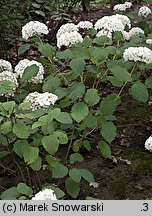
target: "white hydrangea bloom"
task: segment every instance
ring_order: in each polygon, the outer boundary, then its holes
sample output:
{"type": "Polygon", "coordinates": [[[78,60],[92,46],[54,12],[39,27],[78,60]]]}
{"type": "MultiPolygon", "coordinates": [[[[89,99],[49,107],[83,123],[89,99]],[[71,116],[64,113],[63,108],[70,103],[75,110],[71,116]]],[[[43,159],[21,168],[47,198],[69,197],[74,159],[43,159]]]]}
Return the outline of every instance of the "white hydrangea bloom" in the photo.
{"type": "Polygon", "coordinates": [[[146,6],[144,6],[140,8],[138,12],[138,16],[141,17],[145,17],[149,16],[152,12],[151,13],[151,9],[146,6]]]}
{"type": "Polygon", "coordinates": [[[144,36],[144,32],[141,28],[137,27],[133,27],[129,32],[130,38],[136,36],[140,34],[143,34],[144,36]]]}
{"type": "Polygon", "coordinates": [[[78,28],[81,29],[89,29],[93,28],[93,24],[89,21],[80,21],[77,25],[78,28]]]}
{"type": "Polygon", "coordinates": [[[113,10],[116,11],[126,11],[126,9],[128,9],[132,7],[132,3],[130,2],[126,2],[123,4],[118,4],[114,6],[113,10]]]}
{"type": "Polygon", "coordinates": [[[147,39],[146,42],[148,44],[152,44],[152,39],[147,39]]]}
{"type": "Polygon", "coordinates": [[[125,4],[118,4],[113,7],[113,11],[126,11],[126,7],[125,4]]]}
{"type": "Polygon", "coordinates": [[[131,27],[131,23],[128,17],[124,15],[121,15],[118,14],[110,16],[105,16],[102,18],[96,21],[98,22],[95,23],[95,27],[96,31],[98,29],[103,29],[107,30],[111,32],[120,31],[122,32],[125,28],[125,27],[127,24],[129,28],[131,27]]]}
{"type": "Polygon", "coordinates": [[[12,72],[13,70],[12,66],[10,62],[2,59],[0,59],[0,72],[7,71],[8,71],[12,72]]]}
{"type": "Polygon", "coordinates": [[[114,16],[120,20],[124,26],[124,29],[127,25],[130,30],[131,26],[131,22],[129,18],[125,15],[116,14],[116,15],[111,16],[113,17],[114,16]]]}
{"type": "Polygon", "coordinates": [[[38,21],[30,21],[30,22],[23,26],[22,29],[22,38],[27,39],[31,38],[30,37],[38,35],[39,36],[43,34],[46,34],[46,36],[49,32],[48,28],[45,24],[38,21]]]}
{"type": "Polygon", "coordinates": [[[51,189],[45,189],[41,191],[36,194],[32,199],[33,200],[57,200],[56,196],[53,190],[51,189]]]}
{"type": "Polygon", "coordinates": [[[132,7],[132,3],[130,2],[125,2],[124,5],[125,5],[127,9],[132,7]]]}
{"type": "Polygon", "coordinates": [[[152,136],[150,136],[145,142],[145,149],[150,150],[148,151],[152,151],[152,136]]]}
{"type": "Polygon", "coordinates": [[[32,112],[33,111],[40,108],[46,108],[50,106],[52,104],[54,105],[57,100],[58,100],[58,96],[57,96],[54,94],[46,92],[44,93],[33,92],[29,94],[24,100],[24,102],[30,102],[31,104],[30,109],[31,107],[32,112]]]}
{"type": "Polygon", "coordinates": [[[105,36],[106,36],[111,39],[112,39],[112,33],[110,31],[102,29],[102,30],[99,31],[96,35],[96,37],[105,36]]]}
{"type": "Polygon", "coordinates": [[[129,32],[123,31],[122,32],[124,40],[128,40],[126,41],[130,40],[130,36],[129,32]]]}
{"type": "MultiPolygon", "coordinates": [[[[9,92],[4,95],[9,96],[13,96],[15,91],[16,91],[16,89],[18,86],[18,84],[15,74],[9,71],[4,71],[0,73],[0,82],[3,81],[7,80],[12,82],[13,83],[13,87],[12,91],[9,92]]],[[[5,94],[0,93],[1,97],[2,96],[5,94]]]]}
{"type": "Polygon", "coordinates": [[[31,78],[31,79],[28,81],[36,84],[38,83],[42,83],[44,76],[44,68],[42,64],[34,60],[23,59],[24,60],[19,61],[19,62],[16,66],[14,72],[18,75],[16,76],[22,78],[24,71],[28,65],[29,66],[34,65],[34,64],[38,66],[39,68],[39,70],[36,76],[31,78]]]}
{"type": "Polygon", "coordinates": [[[82,42],[83,40],[82,36],[81,35],[81,34],[76,31],[72,32],[66,32],[59,37],[57,37],[57,46],[59,49],[63,46],[70,46],[79,42],[82,42]]]}
{"type": "Polygon", "coordinates": [[[67,33],[65,32],[71,33],[69,32],[74,32],[78,31],[78,26],[72,23],[68,23],[63,25],[59,28],[59,29],[56,35],[56,36],[58,39],[61,35],[67,33]]]}
{"type": "Polygon", "coordinates": [[[125,49],[123,56],[124,60],[126,61],[130,60],[131,61],[139,62],[137,61],[141,62],[148,63],[146,64],[152,63],[152,52],[149,48],[145,47],[130,47],[127,49],[125,49]]]}

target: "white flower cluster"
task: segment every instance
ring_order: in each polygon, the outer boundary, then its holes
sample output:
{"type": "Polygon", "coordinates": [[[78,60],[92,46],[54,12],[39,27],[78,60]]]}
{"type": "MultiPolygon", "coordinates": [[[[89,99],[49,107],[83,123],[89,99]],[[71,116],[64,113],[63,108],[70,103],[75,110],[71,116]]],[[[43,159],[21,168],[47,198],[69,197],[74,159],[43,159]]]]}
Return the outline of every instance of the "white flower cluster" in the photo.
{"type": "Polygon", "coordinates": [[[0,60],[0,72],[7,71],[8,71],[12,72],[13,70],[11,63],[5,60],[1,59],[0,60]]]}
{"type": "Polygon", "coordinates": [[[111,39],[112,39],[112,33],[110,31],[103,29],[99,31],[96,35],[96,37],[105,36],[106,36],[111,39]]]}
{"type": "Polygon", "coordinates": [[[152,136],[150,136],[145,142],[145,149],[150,150],[148,151],[152,151],[152,136]]]}
{"type": "Polygon", "coordinates": [[[1,96],[5,95],[6,96],[13,96],[15,91],[16,91],[16,89],[18,86],[18,84],[15,74],[9,71],[4,71],[0,73],[0,82],[3,81],[7,80],[12,82],[13,86],[13,89],[9,92],[5,94],[0,93],[1,96]]]}
{"type": "Polygon", "coordinates": [[[152,44],[152,39],[147,39],[146,42],[148,44],[152,44]]]}
{"type": "Polygon", "coordinates": [[[6,96],[13,96],[15,91],[16,91],[17,86],[18,88],[18,83],[16,77],[17,76],[13,73],[13,69],[11,63],[5,60],[1,59],[0,60],[0,82],[7,80],[12,82],[13,86],[13,88],[10,92],[3,94],[4,93],[0,93],[1,96],[5,95],[6,96]]]}
{"type": "Polygon", "coordinates": [[[89,21],[80,21],[77,25],[78,28],[81,29],[89,29],[93,28],[93,24],[89,21]]]}
{"type": "Polygon", "coordinates": [[[98,37],[104,35],[112,39],[112,33],[116,31],[120,31],[120,32],[124,33],[124,30],[127,25],[129,29],[131,27],[131,23],[130,19],[127,16],[123,15],[117,14],[115,15],[109,16],[105,16],[97,21],[95,24],[95,28],[96,30],[101,29],[97,34],[96,36],[98,37]]]}
{"type": "Polygon", "coordinates": [[[125,49],[123,56],[124,60],[126,61],[130,60],[131,61],[139,62],[137,61],[141,62],[148,63],[146,64],[152,63],[152,52],[149,48],[145,47],[130,47],[127,49],[125,49]]]}
{"type": "Polygon", "coordinates": [[[83,40],[82,36],[81,35],[81,34],[76,31],[71,31],[73,32],[66,32],[59,37],[57,37],[57,46],[59,49],[63,46],[67,46],[67,47],[77,43],[80,42],[84,41],[83,40]]]}
{"type": "Polygon", "coordinates": [[[140,8],[138,12],[138,16],[141,17],[145,17],[149,16],[152,12],[151,13],[151,9],[146,6],[144,6],[140,8]]]}
{"type": "Polygon", "coordinates": [[[124,31],[122,32],[123,34],[124,39],[126,40],[130,40],[131,38],[140,34],[143,34],[144,36],[144,32],[141,28],[137,27],[133,27],[132,30],[131,28],[129,32],[124,31]]]}
{"type": "Polygon", "coordinates": [[[128,9],[132,7],[132,3],[130,2],[126,2],[123,4],[118,4],[114,6],[113,10],[116,11],[126,11],[126,9],[128,9]]]}
{"type": "Polygon", "coordinates": [[[39,36],[43,34],[46,34],[46,36],[49,32],[48,28],[45,24],[38,21],[30,21],[30,22],[23,26],[22,29],[22,38],[27,39],[28,39],[33,36],[37,36],[37,35],[39,36]]]}
{"type": "Polygon", "coordinates": [[[44,93],[33,92],[29,94],[24,100],[24,102],[30,102],[31,104],[30,109],[31,107],[32,112],[33,111],[40,108],[46,108],[50,106],[52,104],[54,105],[57,100],[58,100],[58,96],[57,96],[54,94],[46,92],[44,93]]]}
{"type": "Polygon", "coordinates": [[[57,38],[59,38],[59,37],[67,32],[69,33],[73,32],[77,32],[78,30],[78,26],[72,23],[67,23],[63,25],[59,28],[59,29],[56,35],[57,38]]]}
{"type": "Polygon", "coordinates": [[[29,82],[36,83],[34,84],[41,83],[43,81],[44,75],[44,68],[42,64],[34,60],[23,59],[24,60],[18,61],[20,62],[16,65],[15,70],[14,70],[17,75],[17,77],[18,77],[22,78],[24,71],[25,70],[27,66],[36,65],[39,67],[39,70],[36,76],[30,79],[29,82]]]}
{"type": "Polygon", "coordinates": [[[57,200],[56,196],[53,190],[49,189],[45,189],[41,191],[36,194],[32,199],[33,200],[57,200]]]}

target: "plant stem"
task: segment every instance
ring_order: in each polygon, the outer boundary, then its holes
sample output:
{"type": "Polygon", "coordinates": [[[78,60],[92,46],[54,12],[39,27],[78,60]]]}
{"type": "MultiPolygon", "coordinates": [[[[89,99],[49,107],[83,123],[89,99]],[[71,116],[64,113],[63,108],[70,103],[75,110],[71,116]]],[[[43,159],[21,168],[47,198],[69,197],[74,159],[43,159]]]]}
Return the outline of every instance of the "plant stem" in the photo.
{"type": "Polygon", "coordinates": [[[19,164],[18,163],[14,158],[13,160],[17,166],[21,174],[23,180],[26,184],[26,181],[24,177],[24,175],[19,164]]]}

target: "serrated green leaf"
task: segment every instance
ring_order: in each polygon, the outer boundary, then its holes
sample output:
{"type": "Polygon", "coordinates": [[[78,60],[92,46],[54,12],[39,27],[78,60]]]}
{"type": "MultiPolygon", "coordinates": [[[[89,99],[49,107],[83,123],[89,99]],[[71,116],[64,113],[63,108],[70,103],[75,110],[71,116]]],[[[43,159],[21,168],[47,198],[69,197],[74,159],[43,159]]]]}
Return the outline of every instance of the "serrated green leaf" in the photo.
{"type": "Polygon", "coordinates": [[[148,95],[148,91],[145,85],[142,83],[138,81],[136,83],[132,85],[129,91],[132,96],[137,100],[143,102],[147,102],[149,94],[148,95]]]}
{"type": "Polygon", "coordinates": [[[58,122],[65,124],[72,124],[72,119],[69,113],[65,112],[61,112],[63,113],[59,113],[61,114],[55,118],[58,122]]]}
{"type": "Polygon", "coordinates": [[[108,143],[110,143],[115,139],[116,135],[116,129],[115,125],[111,122],[105,121],[102,122],[101,134],[108,143]]]}
{"type": "Polygon", "coordinates": [[[81,58],[75,58],[71,60],[70,65],[71,69],[79,74],[82,74],[85,68],[85,61],[81,58]]]}
{"type": "Polygon", "coordinates": [[[4,200],[16,200],[20,195],[20,194],[17,189],[16,187],[12,187],[4,191],[1,195],[1,199],[4,200]]]}
{"type": "Polygon", "coordinates": [[[39,171],[41,168],[42,161],[41,157],[38,157],[37,160],[30,164],[30,167],[35,171],[39,171]]]}
{"type": "Polygon", "coordinates": [[[121,67],[122,66],[117,65],[113,65],[110,69],[109,67],[110,70],[117,79],[124,82],[126,81],[131,82],[132,80],[131,76],[126,69],[121,67]]]}
{"type": "Polygon", "coordinates": [[[30,46],[30,44],[26,43],[24,44],[23,44],[19,47],[18,51],[18,55],[20,55],[24,53],[28,50],[29,50],[30,46]]]}
{"type": "Polygon", "coordinates": [[[95,105],[99,102],[100,98],[98,94],[98,91],[95,89],[90,89],[88,90],[87,91],[87,92],[84,97],[85,102],[90,106],[94,106],[95,105]]]}
{"type": "Polygon", "coordinates": [[[70,157],[70,163],[73,164],[78,161],[78,162],[82,162],[83,160],[83,159],[82,155],[78,153],[73,153],[75,154],[71,154],[70,157]]]}
{"type": "Polygon", "coordinates": [[[18,192],[25,195],[29,195],[29,193],[31,190],[30,186],[29,188],[25,183],[19,183],[17,186],[17,188],[18,192]]]}
{"type": "Polygon", "coordinates": [[[26,127],[26,124],[22,122],[17,122],[19,123],[14,124],[13,128],[13,132],[18,138],[27,139],[30,135],[30,129],[27,125],[26,127]]]}
{"type": "Polygon", "coordinates": [[[53,134],[52,134],[48,136],[44,136],[42,139],[42,143],[44,148],[48,153],[53,154],[56,152],[57,152],[59,145],[59,141],[55,135],[53,134]]]}
{"type": "Polygon", "coordinates": [[[73,101],[74,101],[83,96],[85,92],[85,85],[83,83],[79,82],[73,82],[73,83],[69,88],[69,93],[70,91],[69,96],[73,101]]]}
{"type": "Polygon", "coordinates": [[[22,79],[23,80],[29,80],[34,77],[38,74],[39,68],[36,64],[32,64],[34,65],[28,66],[26,67],[23,74],[22,79]]]}
{"type": "Polygon", "coordinates": [[[41,53],[43,55],[46,57],[48,57],[52,58],[52,57],[54,53],[54,49],[51,45],[47,43],[48,44],[40,44],[38,47],[38,49],[41,53]]]}
{"type": "Polygon", "coordinates": [[[58,163],[54,168],[53,166],[52,173],[52,177],[55,178],[62,178],[66,176],[68,172],[68,168],[67,167],[63,165],[58,163]]]}
{"type": "Polygon", "coordinates": [[[39,148],[38,147],[34,147],[30,146],[28,149],[28,151],[24,151],[23,155],[25,163],[30,164],[34,162],[38,159],[39,153],[39,148]]]}
{"type": "Polygon", "coordinates": [[[75,182],[79,183],[81,179],[81,171],[80,170],[76,168],[73,168],[69,170],[69,175],[75,182]]]}
{"type": "Polygon", "coordinates": [[[83,120],[85,119],[85,118],[88,114],[89,110],[87,105],[83,102],[79,102],[79,103],[74,104],[71,111],[71,115],[73,119],[79,123],[83,120]]]}
{"type": "Polygon", "coordinates": [[[61,131],[56,131],[52,133],[57,137],[57,138],[59,142],[59,144],[66,144],[68,141],[68,137],[66,133],[67,132],[61,131]]]}

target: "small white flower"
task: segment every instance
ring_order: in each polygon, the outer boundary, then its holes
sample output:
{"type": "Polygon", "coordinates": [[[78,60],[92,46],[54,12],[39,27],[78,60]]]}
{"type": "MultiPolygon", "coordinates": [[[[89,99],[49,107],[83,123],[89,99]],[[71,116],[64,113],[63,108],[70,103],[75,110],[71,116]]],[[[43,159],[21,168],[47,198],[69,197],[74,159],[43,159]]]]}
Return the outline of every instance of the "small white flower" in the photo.
{"type": "Polygon", "coordinates": [[[12,72],[13,70],[12,66],[10,62],[2,59],[0,59],[0,72],[7,71],[8,71],[12,72]]]}
{"type": "Polygon", "coordinates": [[[16,73],[17,77],[18,77],[22,78],[24,71],[26,68],[27,67],[35,64],[36,65],[39,67],[39,70],[36,76],[31,78],[28,82],[30,83],[31,82],[37,84],[37,83],[41,83],[43,81],[44,75],[44,68],[42,64],[34,60],[31,61],[27,59],[24,59],[20,61],[16,66],[14,72],[16,73]]]}
{"type": "Polygon", "coordinates": [[[59,28],[59,29],[56,36],[58,39],[63,33],[64,35],[67,31],[67,33],[74,32],[78,31],[78,26],[72,23],[68,23],[63,25],[59,28]]]}
{"type": "Polygon", "coordinates": [[[128,40],[126,41],[130,40],[130,36],[129,32],[123,31],[122,32],[124,40],[128,40]]]}
{"type": "Polygon", "coordinates": [[[150,150],[148,151],[152,151],[152,136],[150,136],[145,142],[145,149],[150,150]]]}
{"type": "Polygon", "coordinates": [[[23,26],[22,29],[22,38],[27,39],[31,38],[30,37],[36,36],[38,35],[39,36],[43,34],[46,34],[46,36],[49,32],[48,28],[45,24],[38,21],[30,21],[30,22],[23,26]]]}
{"type": "Polygon", "coordinates": [[[114,16],[119,20],[121,21],[124,27],[124,29],[127,25],[130,30],[131,26],[131,22],[130,19],[125,15],[118,14],[111,16],[114,17],[114,16]]]}
{"type": "Polygon", "coordinates": [[[149,48],[145,47],[130,47],[127,49],[125,49],[123,56],[124,60],[127,61],[132,61],[139,62],[137,61],[141,62],[148,63],[146,64],[152,63],[152,52],[149,48]]]}
{"type": "Polygon", "coordinates": [[[144,36],[144,32],[141,28],[137,27],[133,27],[129,32],[130,38],[136,36],[140,34],[143,34],[144,36]]]}
{"type": "Polygon", "coordinates": [[[110,31],[102,29],[102,30],[99,31],[96,35],[96,37],[105,36],[106,36],[111,39],[112,39],[112,33],[110,31]]]}
{"type": "MultiPolygon", "coordinates": [[[[13,86],[13,89],[9,92],[4,95],[6,96],[14,96],[14,91],[15,93],[17,86],[18,88],[18,84],[15,74],[9,71],[4,71],[0,73],[0,82],[3,81],[7,80],[12,82],[13,86]]],[[[0,92],[0,95],[3,96],[4,94],[0,92]]]]}
{"type": "Polygon", "coordinates": [[[36,194],[32,199],[33,200],[57,200],[56,196],[53,190],[51,189],[45,189],[41,191],[36,194]]]}
{"type": "Polygon", "coordinates": [[[152,44],[152,39],[147,39],[146,42],[148,44],[152,44]]]}
{"type": "Polygon", "coordinates": [[[80,21],[77,25],[78,28],[81,29],[89,29],[93,28],[93,24],[89,21],[80,21]]]}
{"type": "Polygon", "coordinates": [[[130,2],[126,2],[123,4],[118,4],[114,6],[113,10],[116,11],[126,11],[126,9],[128,9],[132,7],[132,3],[130,2]]]}
{"type": "Polygon", "coordinates": [[[57,46],[59,49],[63,46],[67,46],[66,47],[70,46],[79,42],[82,42],[83,40],[82,36],[81,35],[81,34],[76,31],[72,32],[67,32],[63,33],[60,37],[57,37],[57,46]]]}
{"type": "Polygon", "coordinates": [[[144,6],[140,8],[138,12],[138,16],[141,17],[146,17],[150,15],[151,13],[151,9],[146,6],[144,6]]]}
{"type": "Polygon", "coordinates": [[[125,2],[124,5],[125,5],[127,9],[132,7],[132,3],[130,2],[125,2]]]}
{"type": "Polygon", "coordinates": [[[24,100],[24,102],[30,102],[31,104],[30,109],[31,107],[32,112],[33,111],[40,108],[47,108],[52,104],[54,105],[57,100],[58,100],[58,96],[57,96],[54,94],[46,92],[44,93],[33,92],[29,94],[24,100]]]}

